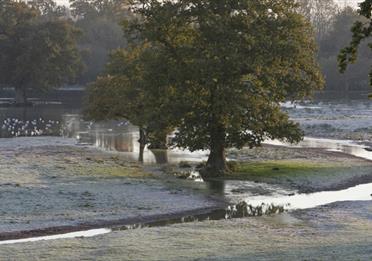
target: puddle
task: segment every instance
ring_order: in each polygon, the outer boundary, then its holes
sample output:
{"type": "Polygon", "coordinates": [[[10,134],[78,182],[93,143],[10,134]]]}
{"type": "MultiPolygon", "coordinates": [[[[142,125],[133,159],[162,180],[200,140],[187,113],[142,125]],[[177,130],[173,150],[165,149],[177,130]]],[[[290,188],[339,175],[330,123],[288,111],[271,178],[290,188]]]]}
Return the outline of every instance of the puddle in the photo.
{"type": "Polygon", "coordinates": [[[46,236],[29,238],[21,239],[10,240],[0,241],[0,245],[14,244],[21,243],[25,243],[41,241],[50,240],[64,239],[79,238],[87,238],[105,234],[112,232],[112,231],[113,230],[104,228],[105,229],[95,229],[84,231],[75,232],[62,234],[46,236]]]}
{"type": "MultiPolygon", "coordinates": [[[[282,196],[275,194],[265,196],[259,195],[251,195],[247,197],[245,194],[240,196],[245,199],[237,204],[228,206],[224,209],[217,209],[198,214],[152,221],[141,223],[131,224],[119,226],[117,225],[111,228],[102,228],[63,234],[39,237],[12,240],[0,241],[0,245],[11,244],[34,242],[46,240],[53,240],[86,237],[93,237],[117,231],[122,231],[154,227],[162,227],[177,224],[196,222],[200,222],[210,220],[223,220],[281,214],[291,210],[315,208],[316,207],[342,201],[368,201],[372,200],[372,183],[368,184],[360,185],[345,190],[337,191],[332,191],[320,192],[309,194],[297,194],[282,196]]],[[[255,185],[266,187],[271,185],[261,184],[255,185]]],[[[281,191],[283,194],[285,191],[281,191]]]]}
{"type": "Polygon", "coordinates": [[[329,191],[306,194],[289,195],[280,197],[276,196],[261,196],[249,197],[245,199],[248,204],[255,207],[263,205],[269,205],[284,206],[285,210],[304,209],[314,208],[320,206],[338,202],[351,201],[372,201],[372,183],[368,184],[360,185],[343,190],[339,191],[329,191]]]}
{"type": "Polygon", "coordinates": [[[261,206],[255,207],[249,206],[246,202],[242,202],[235,205],[231,205],[224,209],[217,209],[198,214],[152,221],[125,225],[116,225],[111,228],[102,228],[55,235],[37,237],[20,239],[8,240],[0,241],[0,245],[24,243],[51,240],[78,238],[88,238],[106,234],[117,231],[123,231],[155,227],[162,227],[177,224],[197,222],[201,222],[209,220],[224,220],[257,216],[276,214],[284,212],[284,208],[280,206],[269,205],[266,207],[261,206]]]}
{"type": "Polygon", "coordinates": [[[278,214],[291,210],[302,209],[307,209],[342,201],[367,201],[372,200],[372,183],[368,184],[360,185],[345,190],[320,192],[309,194],[300,194],[289,196],[284,196],[278,197],[277,195],[265,196],[250,196],[243,201],[235,205],[230,205],[225,209],[219,209],[211,211],[207,213],[199,214],[167,219],[144,223],[140,223],[128,225],[118,226],[111,228],[104,228],[56,235],[12,240],[0,241],[0,245],[11,244],[34,242],[46,240],[69,239],[67,238],[92,237],[110,233],[114,231],[121,231],[153,227],[161,227],[176,224],[195,222],[200,222],[208,220],[222,220],[258,216],[278,214]]]}

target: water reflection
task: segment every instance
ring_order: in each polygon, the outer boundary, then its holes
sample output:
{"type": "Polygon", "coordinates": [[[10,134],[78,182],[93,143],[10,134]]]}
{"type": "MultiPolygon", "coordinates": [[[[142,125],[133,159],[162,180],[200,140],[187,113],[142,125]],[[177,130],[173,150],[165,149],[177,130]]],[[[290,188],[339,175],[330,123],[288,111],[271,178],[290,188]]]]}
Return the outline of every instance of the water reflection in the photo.
{"type": "Polygon", "coordinates": [[[216,194],[225,196],[226,192],[226,188],[225,190],[226,184],[227,182],[222,181],[218,180],[208,180],[206,183],[209,191],[216,194]]]}
{"type": "Polygon", "coordinates": [[[211,191],[221,194],[225,197],[226,201],[235,204],[245,202],[250,211],[259,207],[268,208],[271,206],[283,207],[285,210],[304,209],[314,208],[319,206],[326,205],[337,202],[354,201],[372,201],[372,183],[360,185],[343,190],[337,191],[325,191],[306,194],[298,194],[297,191],[284,189],[276,185],[261,183],[256,183],[248,181],[240,181],[228,180],[226,181],[208,181],[207,185],[211,191]]]}
{"type": "Polygon", "coordinates": [[[245,200],[249,205],[254,206],[266,205],[270,204],[286,206],[284,207],[288,210],[293,209],[305,209],[312,208],[337,202],[350,201],[368,201],[372,200],[372,183],[368,184],[360,185],[344,190],[338,191],[329,191],[306,194],[289,195],[280,197],[276,196],[263,196],[247,197],[245,200]]]}
{"type": "Polygon", "coordinates": [[[79,109],[73,108],[67,108],[60,104],[50,105],[41,104],[30,107],[0,107],[0,138],[7,138],[21,136],[61,136],[61,123],[63,120],[63,115],[67,113],[75,113],[79,112],[79,109]]]}
{"type": "Polygon", "coordinates": [[[20,239],[8,240],[0,241],[0,245],[16,244],[43,241],[62,239],[81,238],[88,238],[106,234],[107,234],[113,231],[110,229],[103,228],[101,229],[94,229],[85,231],[81,231],[68,233],[55,235],[45,236],[36,237],[20,239]]]}
{"type": "Polygon", "coordinates": [[[303,142],[293,145],[285,143],[275,140],[266,141],[265,144],[298,148],[317,148],[324,149],[330,151],[341,152],[358,157],[370,160],[372,160],[372,152],[368,150],[365,145],[357,144],[356,142],[349,140],[334,140],[330,139],[310,138],[305,138],[303,142]]]}
{"type": "Polygon", "coordinates": [[[168,151],[166,150],[151,150],[151,151],[153,154],[155,158],[156,163],[159,164],[167,164],[169,161],[168,155],[168,151]]]}
{"type": "MultiPolygon", "coordinates": [[[[136,161],[140,159],[140,161],[146,164],[155,164],[153,163],[161,164],[172,163],[176,164],[183,161],[200,162],[207,160],[207,152],[205,151],[192,152],[175,148],[167,150],[151,150],[145,146],[142,151],[139,141],[139,131],[135,126],[127,125],[126,127],[106,129],[102,126],[96,126],[91,129],[76,133],[79,143],[85,145],[90,144],[107,151],[120,152],[123,157],[131,161],[135,160],[136,161]]],[[[72,133],[73,131],[68,132],[72,133]]]]}

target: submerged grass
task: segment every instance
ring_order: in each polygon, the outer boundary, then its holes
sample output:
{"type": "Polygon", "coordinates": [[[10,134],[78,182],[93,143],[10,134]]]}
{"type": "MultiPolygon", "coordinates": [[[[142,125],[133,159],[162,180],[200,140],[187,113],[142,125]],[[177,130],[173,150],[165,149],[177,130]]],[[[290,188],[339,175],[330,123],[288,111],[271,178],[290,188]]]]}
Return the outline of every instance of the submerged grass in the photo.
{"type": "Polygon", "coordinates": [[[337,171],[340,167],[338,164],[321,162],[315,162],[295,160],[278,160],[276,161],[271,161],[249,162],[239,162],[234,164],[233,171],[229,176],[229,178],[237,178],[242,179],[252,177],[269,177],[278,176],[276,177],[285,176],[310,175],[315,174],[320,174],[325,172],[329,173],[330,172],[337,171]]]}
{"type": "Polygon", "coordinates": [[[152,174],[145,171],[141,167],[131,166],[105,165],[107,164],[101,165],[93,164],[86,166],[88,165],[73,166],[72,168],[68,168],[67,171],[73,175],[80,176],[102,177],[109,178],[147,178],[152,177],[152,174]]]}

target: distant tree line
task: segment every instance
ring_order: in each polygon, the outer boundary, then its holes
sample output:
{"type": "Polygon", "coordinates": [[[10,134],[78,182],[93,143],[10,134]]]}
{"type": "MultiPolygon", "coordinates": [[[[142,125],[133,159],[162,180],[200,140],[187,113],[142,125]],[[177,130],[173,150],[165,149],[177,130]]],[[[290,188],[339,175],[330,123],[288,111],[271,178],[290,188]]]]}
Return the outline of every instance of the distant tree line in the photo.
{"type": "Polygon", "coordinates": [[[0,86],[14,87],[16,92],[15,100],[19,104],[27,104],[27,94],[30,89],[36,89],[44,91],[54,87],[58,87],[65,83],[73,82],[76,78],[81,70],[80,52],[77,47],[76,41],[79,31],[74,27],[73,22],[65,17],[65,9],[57,6],[52,0],[40,0],[26,2],[28,3],[8,0],[0,0],[0,86]]]}
{"type": "Polygon", "coordinates": [[[130,15],[125,1],[105,0],[90,1],[84,0],[72,0],[70,8],[59,6],[52,0],[36,0],[28,1],[0,0],[0,87],[15,87],[15,100],[17,104],[26,104],[29,90],[47,91],[52,88],[59,87],[66,84],[77,84],[83,86],[95,80],[103,70],[110,52],[117,48],[122,48],[126,46],[126,41],[119,23],[130,15]]]}
{"type": "MultiPolygon", "coordinates": [[[[334,0],[297,0],[298,4],[298,11],[308,19],[313,26],[316,40],[318,47],[318,61],[325,79],[325,87],[319,96],[322,97],[322,92],[332,92],[332,96],[337,93],[337,98],[348,98],[352,96],[354,92],[361,93],[369,91],[369,86],[368,75],[371,64],[372,56],[366,43],[361,44],[358,54],[359,58],[357,63],[352,65],[345,73],[341,73],[338,68],[338,55],[341,49],[345,47],[349,44],[352,34],[349,30],[356,21],[365,22],[367,18],[362,18],[356,10],[349,7],[345,7],[341,8],[334,0]]],[[[104,1],[100,0],[93,1],[83,0],[75,0],[71,2],[72,12],[80,17],[76,24],[82,31],[83,35],[79,42],[85,67],[83,74],[78,79],[79,84],[84,85],[95,80],[95,79],[102,71],[112,49],[127,47],[127,35],[122,32],[119,23],[132,15],[128,7],[130,1],[120,0],[115,1],[109,0],[104,1]]]]}
{"type": "Polygon", "coordinates": [[[85,85],[95,80],[99,74],[103,71],[109,55],[112,50],[126,47],[127,43],[126,38],[122,31],[120,23],[131,15],[128,6],[128,0],[70,0],[70,8],[71,14],[75,21],[75,25],[81,32],[81,36],[78,40],[78,46],[81,53],[82,60],[84,67],[83,71],[76,81],[80,85],[85,85]]]}
{"type": "MultiPolygon", "coordinates": [[[[8,0],[1,0],[1,11],[4,15],[0,20],[0,47],[3,53],[0,57],[3,64],[15,64],[9,61],[21,60],[20,56],[12,58],[9,54],[14,53],[8,47],[17,48],[21,45],[9,45],[10,39],[5,37],[4,31],[8,26],[4,23],[10,23],[11,6],[30,11],[34,17],[29,19],[42,23],[46,27],[49,23],[49,30],[52,21],[57,24],[68,24],[70,32],[64,34],[70,37],[70,46],[75,45],[74,54],[70,53],[73,66],[63,66],[63,60],[57,69],[52,66],[48,66],[51,70],[39,70],[43,72],[58,72],[58,77],[47,77],[48,79],[38,76],[34,82],[27,80],[27,87],[25,83],[27,76],[20,77],[15,73],[9,73],[11,68],[7,66],[0,67],[4,69],[3,77],[0,81],[0,85],[17,86],[17,102],[23,102],[27,96],[26,90],[30,88],[44,90],[68,83],[84,86],[94,81],[104,70],[111,52],[119,48],[126,48],[128,44],[128,36],[122,29],[122,22],[134,15],[129,6],[131,1],[127,0],[70,0],[70,8],[59,6],[52,0],[35,0],[25,3],[8,0]],[[10,79],[10,75],[18,80],[10,79]],[[63,74],[61,69],[66,69],[63,74]],[[9,79],[4,79],[6,75],[9,79]]],[[[369,87],[368,80],[368,74],[371,63],[371,54],[367,43],[361,41],[358,52],[353,52],[352,59],[358,58],[358,63],[351,65],[343,75],[338,69],[338,55],[340,50],[348,45],[352,34],[349,29],[357,21],[359,25],[368,22],[368,17],[361,17],[356,10],[347,7],[342,9],[332,0],[296,0],[299,5],[296,9],[312,23],[318,47],[318,59],[326,82],[324,91],[336,93],[340,97],[348,98],[352,92],[367,92],[369,87]]],[[[18,11],[17,15],[21,17],[25,15],[18,11]]],[[[26,72],[18,67],[17,72],[26,72]]],[[[42,52],[46,58],[48,52],[42,52]]],[[[67,60],[69,55],[64,54],[67,60]]],[[[56,50],[50,47],[50,51],[56,50]]],[[[39,64],[38,69],[43,68],[39,64]]],[[[9,28],[5,30],[13,30],[9,28]]]]}
{"type": "MultiPolygon", "coordinates": [[[[300,12],[312,22],[315,32],[318,45],[318,60],[325,78],[325,88],[323,92],[332,92],[331,97],[338,98],[336,99],[353,97],[353,92],[366,93],[370,91],[368,76],[371,67],[372,55],[366,42],[362,41],[359,42],[359,52],[355,52],[355,48],[351,50],[352,58],[355,61],[358,57],[358,63],[351,65],[347,71],[343,70],[345,73],[340,72],[338,66],[338,57],[341,49],[349,45],[352,34],[350,28],[356,23],[354,30],[358,35],[357,28],[370,21],[367,16],[360,16],[357,10],[347,7],[341,8],[332,0],[297,0],[300,4],[300,12]]],[[[368,0],[363,5],[368,5],[368,0]]]]}
{"type": "MultiPolygon", "coordinates": [[[[372,35],[372,0],[366,0],[358,4],[359,8],[358,13],[362,18],[355,21],[351,30],[352,32],[352,39],[349,45],[341,50],[339,57],[339,65],[341,73],[345,71],[349,63],[356,63],[356,61],[365,55],[369,55],[365,53],[366,44],[370,50],[372,50],[372,42],[367,42],[372,35]]],[[[370,76],[370,85],[372,88],[372,68],[371,64],[367,65],[370,69],[369,78],[370,76]]],[[[372,99],[372,93],[368,96],[372,99]]],[[[371,53],[370,51],[369,58],[371,53]]]]}

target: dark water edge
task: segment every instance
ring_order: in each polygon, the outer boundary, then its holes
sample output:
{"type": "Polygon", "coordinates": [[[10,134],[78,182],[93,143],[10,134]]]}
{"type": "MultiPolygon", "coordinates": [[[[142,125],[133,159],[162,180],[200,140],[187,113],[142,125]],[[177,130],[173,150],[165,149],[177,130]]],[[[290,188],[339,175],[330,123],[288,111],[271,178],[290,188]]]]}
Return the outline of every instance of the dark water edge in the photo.
{"type": "Polygon", "coordinates": [[[161,215],[157,215],[144,217],[140,217],[107,221],[98,221],[82,223],[75,226],[62,226],[39,229],[33,230],[23,231],[4,233],[0,233],[0,241],[28,238],[44,236],[55,235],[87,230],[105,228],[112,228],[113,231],[118,230],[126,230],[133,228],[147,226],[164,226],[179,223],[192,222],[199,217],[200,219],[204,218],[204,220],[211,216],[225,217],[226,212],[222,206],[218,207],[210,208],[204,208],[176,213],[169,213],[161,215]]]}
{"type": "MultiPolygon", "coordinates": [[[[230,216],[226,205],[222,205],[217,208],[204,209],[146,217],[147,218],[138,218],[98,222],[88,222],[71,226],[66,226],[54,227],[43,229],[5,233],[0,233],[0,240],[5,240],[25,238],[59,234],[106,227],[110,228],[114,231],[133,229],[145,227],[159,227],[182,223],[209,220],[222,220],[232,218],[241,218],[249,216],[248,213],[240,213],[230,216]]],[[[93,130],[89,130],[90,134],[95,135],[94,145],[108,151],[117,151],[125,153],[133,159],[137,159],[137,137],[135,132],[120,133],[121,129],[118,130],[114,128],[107,130],[111,127],[103,125],[93,130]]],[[[80,132],[81,128],[81,121],[77,111],[56,106],[51,111],[49,106],[45,107],[41,107],[13,109],[10,111],[5,109],[4,117],[11,117],[32,121],[39,115],[43,115],[38,118],[61,120],[67,115],[71,119],[76,116],[77,120],[72,119],[73,128],[80,132]]],[[[160,157],[155,153],[148,150],[148,162],[155,163],[161,164],[174,163],[192,158],[187,158],[188,153],[181,152],[172,156],[172,152],[163,153],[160,157]]],[[[345,189],[354,185],[366,183],[370,182],[371,176],[365,176],[331,187],[325,190],[345,189]]],[[[350,153],[348,145],[342,147],[338,147],[334,149],[344,153],[350,153]],[[341,151],[343,147],[345,150],[341,151]]],[[[223,182],[218,182],[217,186],[224,186],[223,182]]],[[[363,148],[358,148],[358,151],[363,151],[363,148]]],[[[196,156],[196,158],[200,158],[202,154],[196,156]]],[[[263,215],[259,213],[256,215],[263,215]]]]}
{"type": "Polygon", "coordinates": [[[279,214],[285,212],[284,207],[280,206],[269,205],[265,208],[263,206],[249,206],[246,202],[242,202],[236,205],[227,205],[222,203],[218,206],[198,209],[174,213],[168,213],[166,214],[132,218],[107,221],[99,221],[82,223],[75,226],[62,226],[23,231],[0,233],[0,243],[3,241],[32,238],[65,234],[75,232],[82,232],[97,229],[109,229],[113,232],[152,227],[163,227],[175,224],[179,224],[205,221],[210,220],[216,221],[221,220],[236,219],[267,215],[279,214]]]}

